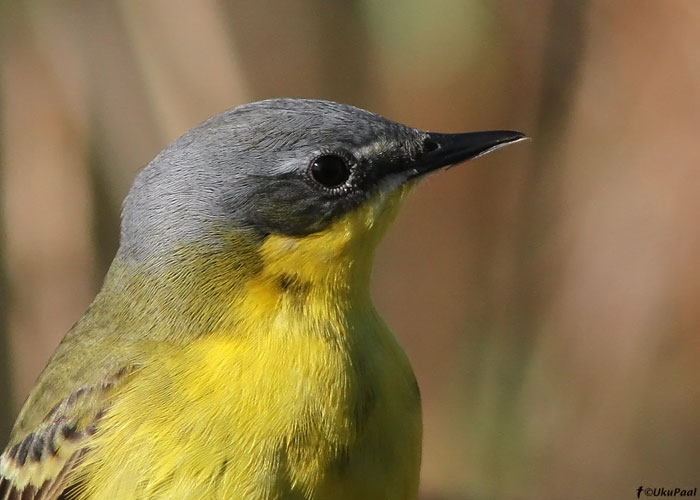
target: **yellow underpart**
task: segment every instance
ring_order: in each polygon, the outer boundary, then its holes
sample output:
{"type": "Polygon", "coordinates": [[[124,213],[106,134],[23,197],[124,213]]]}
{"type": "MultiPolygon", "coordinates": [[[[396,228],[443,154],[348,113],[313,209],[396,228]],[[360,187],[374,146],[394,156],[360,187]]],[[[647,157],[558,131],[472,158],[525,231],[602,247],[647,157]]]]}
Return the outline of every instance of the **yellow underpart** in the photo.
{"type": "Polygon", "coordinates": [[[380,195],[319,233],[300,238],[270,235],[259,250],[263,262],[262,271],[246,281],[243,292],[231,296],[219,329],[186,344],[160,342],[147,347],[143,366],[118,394],[101,422],[87,457],[76,473],[84,482],[79,499],[336,499],[412,499],[417,497],[421,433],[419,396],[413,375],[403,351],[372,306],[368,286],[373,251],[406,190],[388,196],[380,195]]]}

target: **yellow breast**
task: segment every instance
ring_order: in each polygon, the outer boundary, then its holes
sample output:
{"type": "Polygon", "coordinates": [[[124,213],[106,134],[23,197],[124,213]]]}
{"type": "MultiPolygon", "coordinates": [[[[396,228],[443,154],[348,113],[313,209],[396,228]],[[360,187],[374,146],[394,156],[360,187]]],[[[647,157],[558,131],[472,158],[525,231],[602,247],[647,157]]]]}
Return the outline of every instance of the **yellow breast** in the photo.
{"type": "Polygon", "coordinates": [[[412,373],[399,347],[374,316],[358,323],[354,333],[365,338],[357,345],[341,346],[317,332],[301,332],[283,328],[283,321],[253,342],[251,338],[213,335],[181,349],[163,349],[114,402],[94,442],[95,453],[83,464],[92,498],[261,498],[331,498],[414,498],[416,493],[420,452],[420,422],[419,399],[412,373]]]}
{"type": "Polygon", "coordinates": [[[374,223],[371,206],[320,235],[299,239],[270,236],[261,249],[264,262],[263,271],[247,281],[240,294],[229,298],[231,307],[215,331],[188,343],[144,346],[144,362],[129,384],[121,390],[101,421],[92,448],[78,471],[84,485],[82,498],[137,499],[409,499],[417,497],[421,433],[419,395],[413,374],[404,353],[371,304],[366,284],[371,258],[364,249],[349,247],[358,228],[370,229],[374,223]]]}

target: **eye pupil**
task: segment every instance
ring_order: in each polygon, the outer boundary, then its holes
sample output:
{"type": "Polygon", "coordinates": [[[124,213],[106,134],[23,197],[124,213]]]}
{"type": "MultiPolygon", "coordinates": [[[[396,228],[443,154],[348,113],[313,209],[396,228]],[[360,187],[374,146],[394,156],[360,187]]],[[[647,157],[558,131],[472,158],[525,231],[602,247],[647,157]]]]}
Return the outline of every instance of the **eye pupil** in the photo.
{"type": "Polygon", "coordinates": [[[340,186],[346,182],[350,175],[350,170],[345,159],[337,155],[323,155],[314,160],[310,167],[311,174],[314,179],[325,187],[332,188],[340,186]]]}

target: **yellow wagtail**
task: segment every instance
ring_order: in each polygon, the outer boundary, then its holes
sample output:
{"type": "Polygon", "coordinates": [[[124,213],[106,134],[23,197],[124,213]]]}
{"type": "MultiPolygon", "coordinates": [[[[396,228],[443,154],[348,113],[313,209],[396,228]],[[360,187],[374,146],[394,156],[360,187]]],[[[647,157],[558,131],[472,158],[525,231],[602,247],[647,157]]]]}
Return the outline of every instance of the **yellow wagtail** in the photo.
{"type": "Polygon", "coordinates": [[[407,357],[372,305],[368,286],[374,250],[409,188],[427,174],[524,138],[512,130],[442,135],[413,129],[351,106],[316,100],[282,99],[251,103],[225,112],[193,128],[161,152],[137,177],[123,206],[120,246],[99,294],[57,349],[25,403],[0,462],[0,499],[208,499],[313,500],[416,499],[421,453],[421,416],[419,391],[407,357]]]}

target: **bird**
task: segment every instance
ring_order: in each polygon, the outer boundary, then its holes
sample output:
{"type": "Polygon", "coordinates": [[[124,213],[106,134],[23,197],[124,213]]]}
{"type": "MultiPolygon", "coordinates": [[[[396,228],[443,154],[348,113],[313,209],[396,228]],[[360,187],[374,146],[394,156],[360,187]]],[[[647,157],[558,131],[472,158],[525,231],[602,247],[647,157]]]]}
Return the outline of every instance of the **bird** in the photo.
{"type": "Polygon", "coordinates": [[[137,175],[122,207],[119,247],[98,294],[55,351],[23,405],[0,460],[0,500],[187,499],[298,500],[417,499],[422,441],[420,391],[408,358],[374,306],[369,289],[374,252],[408,192],[429,174],[525,139],[521,132],[502,130],[465,133],[434,133],[412,128],[349,105],[313,99],[282,98],[259,101],[229,109],[194,127],[165,148],[137,175]]]}

